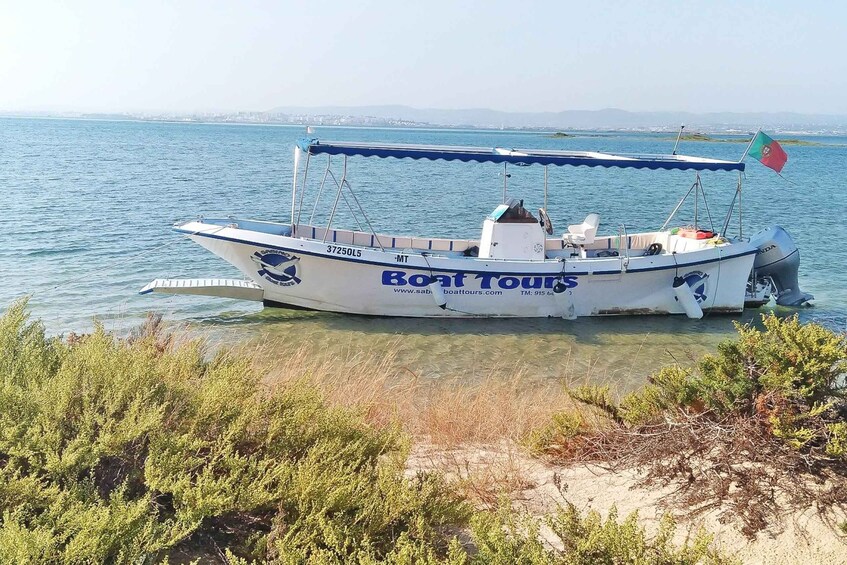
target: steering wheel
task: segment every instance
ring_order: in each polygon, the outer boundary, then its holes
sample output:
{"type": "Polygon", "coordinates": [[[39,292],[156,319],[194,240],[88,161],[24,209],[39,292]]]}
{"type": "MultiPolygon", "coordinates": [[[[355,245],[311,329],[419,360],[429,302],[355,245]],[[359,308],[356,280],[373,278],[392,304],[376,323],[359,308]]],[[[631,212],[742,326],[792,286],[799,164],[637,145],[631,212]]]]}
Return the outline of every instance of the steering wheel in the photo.
{"type": "Polygon", "coordinates": [[[552,235],[553,233],[553,226],[548,214],[544,208],[539,208],[538,212],[540,220],[539,222],[546,233],[552,235]]]}

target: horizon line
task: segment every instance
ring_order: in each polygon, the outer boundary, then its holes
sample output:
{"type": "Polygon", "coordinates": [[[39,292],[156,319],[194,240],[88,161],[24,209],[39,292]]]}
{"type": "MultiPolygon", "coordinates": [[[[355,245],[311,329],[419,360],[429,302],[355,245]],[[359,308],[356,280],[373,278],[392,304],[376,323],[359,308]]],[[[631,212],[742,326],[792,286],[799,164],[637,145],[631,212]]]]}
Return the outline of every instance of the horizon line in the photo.
{"type": "Polygon", "coordinates": [[[620,112],[630,114],[685,114],[695,116],[705,116],[717,114],[752,115],[772,115],[787,114],[805,116],[818,116],[847,118],[847,113],[817,112],[794,110],[718,110],[700,111],[667,109],[663,110],[633,110],[617,107],[607,107],[596,109],[530,110],[503,110],[487,107],[423,107],[397,103],[355,105],[345,104],[326,104],[310,106],[294,105],[279,105],[272,108],[259,110],[241,109],[148,109],[129,109],[31,108],[20,109],[0,108],[0,115],[19,114],[104,114],[109,115],[162,114],[178,116],[182,115],[211,114],[273,114],[284,113],[284,109],[309,110],[319,110],[332,108],[353,110],[357,109],[394,108],[421,111],[462,112],[490,112],[509,115],[532,114],[540,115],[549,114],[620,112]]]}

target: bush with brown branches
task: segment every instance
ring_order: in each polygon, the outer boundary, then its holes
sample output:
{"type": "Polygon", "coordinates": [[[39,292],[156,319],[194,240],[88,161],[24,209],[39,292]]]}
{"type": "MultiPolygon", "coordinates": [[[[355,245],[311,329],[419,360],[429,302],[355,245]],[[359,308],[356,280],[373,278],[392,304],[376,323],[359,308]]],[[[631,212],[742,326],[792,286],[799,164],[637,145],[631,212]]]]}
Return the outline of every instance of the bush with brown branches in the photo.
{"type": "Polygon", "coordinates": [[[644,470],[643,484],[673,486],[673,494],[666,503],[693,515],[717,509],[724,520],[740,518],[745,533],[751,536],[777,520],[786,510],[815,506],[824,514],[835,505],[847,505],[847,339],[817,324],[801,324],[796,317],[783,319],[770,315],[762,317],[764,329],[737,324],[738,337],[720,344],[717,354],[704,357],[694,368],[671,366],[658,371],[644,388],[614,402],[607,387],[583,386],[571,390],[571,396],[605,417],[603,425],[589,424],[577,413],[561,413],[532,439],[534,448],[559,460],[590,462],[644,470]]]}

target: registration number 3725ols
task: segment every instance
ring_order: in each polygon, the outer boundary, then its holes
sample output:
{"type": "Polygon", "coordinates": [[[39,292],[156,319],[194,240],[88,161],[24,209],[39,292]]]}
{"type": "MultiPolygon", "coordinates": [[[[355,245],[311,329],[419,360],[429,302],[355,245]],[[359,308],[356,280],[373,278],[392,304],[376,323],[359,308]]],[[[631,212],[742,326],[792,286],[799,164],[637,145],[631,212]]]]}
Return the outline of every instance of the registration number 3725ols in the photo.
{"type": "Polygon", "coordinates": [[[361,257],[361,250],[331,245],[327,245],[327,253],[332,254],[348,256],[353,257],[361,257]]]}

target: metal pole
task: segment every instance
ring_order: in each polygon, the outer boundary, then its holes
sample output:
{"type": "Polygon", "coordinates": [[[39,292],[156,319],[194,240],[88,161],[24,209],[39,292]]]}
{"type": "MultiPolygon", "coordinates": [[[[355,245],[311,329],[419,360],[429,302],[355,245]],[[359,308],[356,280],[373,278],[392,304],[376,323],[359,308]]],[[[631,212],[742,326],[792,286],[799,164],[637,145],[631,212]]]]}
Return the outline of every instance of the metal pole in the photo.
{"type": "Polygon", "coordinates": [[[664,230],[673,218],[679,209],[690,194],[693,189],[697,186],[695,181],[695,184],[690,188],[682,199],[678,203],[668,218],[662,226],[659,231],[664,231],[664,230]]]}
{"type": "Polygon", "coordinates": [[[503,176],[504,180],[503,193],[503,198],[502,203],[504,204],[506,203],[507,189],[507,181],[508,177],[507,168],[507,163],[504,162],[504,171],[503,176]]]}
{"type": "Polygon", "coordinates": [[[739,184],[734,195],[729,207],[720,235],[726,237],[727,235],[729,222],[731,221],[731,217],[733,212],[735,203],[739,195],[740,187],[740,173],[739,176],[739,184]]]}
{"type": "Polygon", "coordinates": [[[301,152],[300,146],[295,146],[294,163],[294,175],[292,189],[291,212],[291,217],[292,235],[296,235],[294,233],[296,205],[297,180],[299,169],[299,163],[301,152]]]}
{"type": "Polygon", "coordinates": [[[331,155],[327,155],[327,167],[320,185],[316,199],[309,220],[309,225],[312,226],[315,213],[320,201],[327,177],[330,172],[331,162],[331,155]]]}
{"type": "MultiPolygon", "coordinates": [[[[342,196],[350,212],[360,231],[364,232],[364,230],[355,212],[349,202],[347,198],[346,194],[344,194],[342,189],[342,196]]],[[[346,185],[350,190],[352,195],[352,189],[350,189],[349,183],[345,181],[346,185]]]]}
{"type": "Polygon", "coordinates": [[[672,153],[672,155],[676,155],[677,149],[685,126],[686,125],[682,124],[678,133],[678,136],[675,143],[672,153]]]}
{"type": "Polygon", "coordinates": [[[743,161],[746,157],[747,156],[752,145],[759,133],[762,131],[760,127],[753,136],[747,146],[742,156],[739,160],[739,163],[743,161]]]}
{"type": "Polygon", "coordinates": [[[742,215],[742,192],[741,188],[742,184],[741,179],[741,174],[739,171],[739,178],[737,190],[738,192],[739,214],[739,239],[743,238],[742,215]]]}
{"type": "MultiPolygon", "coordinates": [[[[349,182],[344,180],[341,188],[345,183],[361,213],[364,217],[368,226],[378,245],[382,251],[385,251],[379,237],[375,231],[370,221],[368,216],[358,200],[358,199],[349,182]]],[[[361,227],[360,225],[360,231],[364,231],[361,227]]],[[[358,225],[358,217],[356,220],[358,225]]],[[[346,202],[346,196],[345,199],[346,202]]]]}
{"type": "Polygon", "coordinates": [[[343,171],[341,181],[329,218],[322,242],[326,242],[328,235],[341,195],[344,183],[346,182],[347,166],[347,156],[344,156],[343,165],[343,171]]]}
{"type": "Polygon", "coordinates": [[[698,227],[698,207],[700,188],[700,180],[699,173],[697,173],[695,184],[695,190],[694,213],[694,230],[697,231],[698,227]]]}
{"type": "Polygon", "coordinates": [[[297,215],[296,219],[296,223],[299,224],[301,216],[305,193],[306,193],[307,179],[308,172],[309,168],[310,158],[310,153],[307,153],[306,160],[304,168],[303,178],[300,197],[298,205],[297,215]]]}
{"type": "Polygon", "coordinates": [[[700,181],[700,190],[704,201],[704,205],[706,209],[708,218],[710,223],[710,229],[714,234],[714,225],[707,199],[706,192],[705,194],[705,189],[702,184],[702,181],[700,181]]]}
{"type": "Polygon", "coordinates": [[[544,206],[545,212],[547,211],[548,201],[548,167],[549,166],[545,165],[544,170],[544,206]]]}

